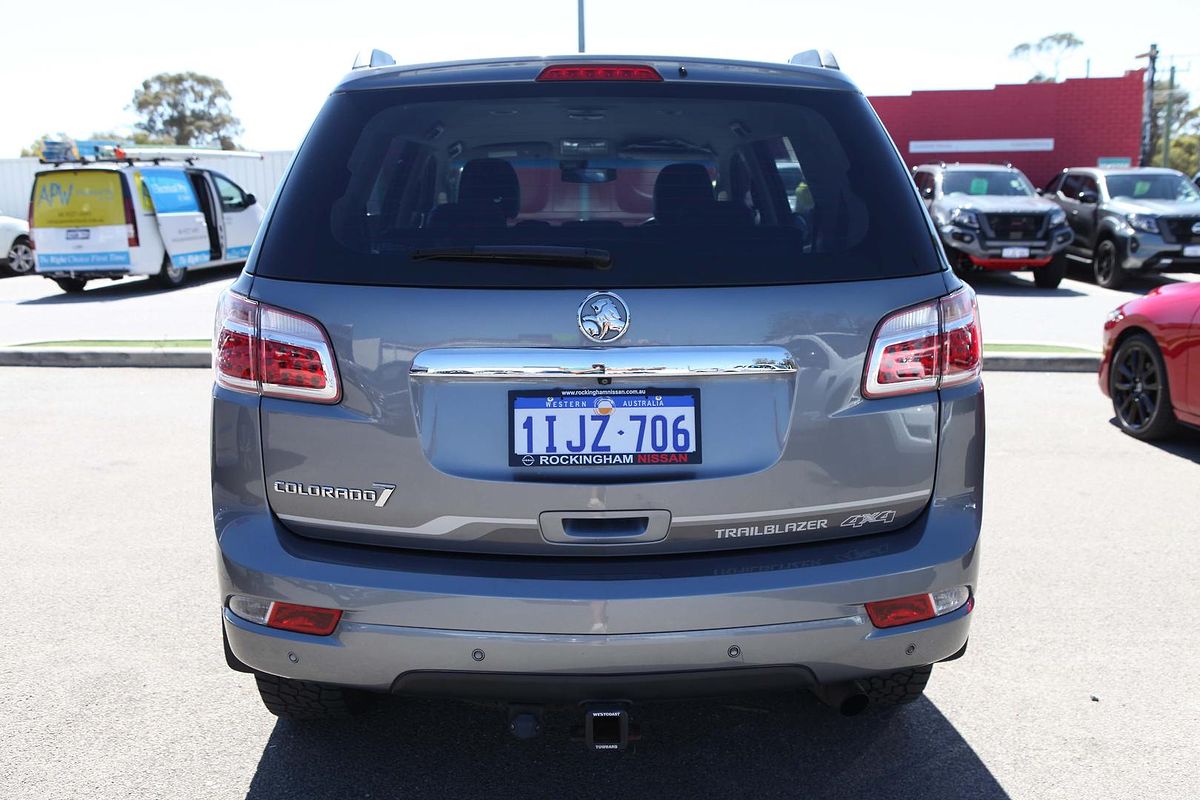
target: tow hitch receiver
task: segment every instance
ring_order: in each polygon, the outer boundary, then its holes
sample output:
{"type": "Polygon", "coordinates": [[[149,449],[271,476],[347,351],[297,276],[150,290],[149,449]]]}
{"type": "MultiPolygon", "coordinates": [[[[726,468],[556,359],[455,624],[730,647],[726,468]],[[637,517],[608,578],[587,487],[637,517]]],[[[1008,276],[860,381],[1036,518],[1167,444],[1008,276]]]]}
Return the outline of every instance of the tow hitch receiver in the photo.
{"type": "Polygon", "coordinates": [[[593,750],[613,750],[622,751],[626,749],[630,738],[630,723],[627,709],[619,705],[610,705],[590,704],[585,706],[584,739],[587,748],[593,750]]]}

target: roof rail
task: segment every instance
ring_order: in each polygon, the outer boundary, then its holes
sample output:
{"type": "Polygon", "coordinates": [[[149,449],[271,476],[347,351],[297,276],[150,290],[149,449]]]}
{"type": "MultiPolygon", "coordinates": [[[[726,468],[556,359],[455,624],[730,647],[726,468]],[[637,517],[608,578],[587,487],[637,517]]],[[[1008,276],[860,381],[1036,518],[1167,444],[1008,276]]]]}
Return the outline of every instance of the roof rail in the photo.
{"type": "Polygon", "coordinates": [[[229,158],[244,158],[263,159],[262,153],[250,151],[224,150],[164,146],[160,147],[99,147],[97,155],[90,157],[39,159],[40,163],[52,165],[56,167],[65,164],[120,163],[151,162],[157,164],[164,161],[183,161],[191,164],[198,160],[229,158]]]}
{"type": "Polygon", "coordinates": [[[811,49],[794,54],[789,61],[790,64],[798,66],[819,67],[840,70],[839,64],[830,50],[826,49],[811,49]]]}
{"type": "Polygon", "coordinates": [[[377,49],[364,49],[358,53],[352,65],[352,69],[371,68],[396,65],[395,59],[387,52],[377,49]]]}

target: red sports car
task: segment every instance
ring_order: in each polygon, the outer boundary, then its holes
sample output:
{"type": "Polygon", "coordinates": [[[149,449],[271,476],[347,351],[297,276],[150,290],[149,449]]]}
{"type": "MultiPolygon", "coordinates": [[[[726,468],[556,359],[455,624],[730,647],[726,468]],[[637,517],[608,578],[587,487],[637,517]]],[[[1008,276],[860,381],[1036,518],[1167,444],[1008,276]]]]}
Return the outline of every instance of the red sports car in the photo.
{"type": "Polygon", "coordinates": [[[1140,439],[1162,438],[1181,423],[1200,428],[1200,283],[1177,283],[1156,288],[1146,295],[1127,302],[1111,312],[1104,326],[1104,352],[1099,373],[1100,388],[1112,399],[1116,419],[1125,432],[1140,439]]]}

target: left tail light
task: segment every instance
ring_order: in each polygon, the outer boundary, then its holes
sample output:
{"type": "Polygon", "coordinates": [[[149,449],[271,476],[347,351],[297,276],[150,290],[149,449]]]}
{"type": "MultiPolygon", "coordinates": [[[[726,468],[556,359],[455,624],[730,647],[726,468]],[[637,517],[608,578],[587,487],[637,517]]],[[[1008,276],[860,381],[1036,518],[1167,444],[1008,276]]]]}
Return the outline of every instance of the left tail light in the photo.
{"type": "Polygon", "coordinates": [[[882,320],[872,340],[863,381],[863,397],[876,398],[925,391],[967,383],[979,377],[982,365],[982,339],[975,293],[968,285],[945,297],[894,312],[882,320]]]}
{"type": "Polygon", "coordinates": [[[122,187],[123,205],[127,239],[127,244],[130,248],[139,246],[139,237],[135,211],[132,197],[127,180],[121,180],[122,187]]]}
{"type": "Polygon", "coordinates": [[[310,317],[254,301],[226,289],[219,298],[214,329],[213,366],[217,384],[234,391],[327,404],[338,403],[341,397],[340,384],[330,342],[320,323],[310,317]]]}

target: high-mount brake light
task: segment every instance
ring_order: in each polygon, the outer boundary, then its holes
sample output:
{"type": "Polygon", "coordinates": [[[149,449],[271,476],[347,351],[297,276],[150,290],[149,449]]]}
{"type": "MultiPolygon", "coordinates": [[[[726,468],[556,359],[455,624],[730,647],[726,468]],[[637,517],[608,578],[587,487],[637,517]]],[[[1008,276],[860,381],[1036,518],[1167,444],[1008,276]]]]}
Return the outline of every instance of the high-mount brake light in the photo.
{"type": "Polygon", "coordinates": [[[227,290],[219,298],[215,323],[213,363],[216,383],[226,388],[246,393],[331,404],[340,401],[340,384],[331,346],[324,330],[318,322],[306,316],[259,303],[227,290]]]}
{"type": "Polygon", "coordinates": [[[872,340],[862,388],[864,398],[876,398],[925,391],[967,383],[979,377],[982,363],[982,341],[975,293],[968,285],[945,297],[897,311],[884,318],[878,327],[872,340]]]}
{"type": "Polygon", "coordinates": [[[631,64],[575,64],[571,65],[554,65],[546,67],[537,77],[536,81],[663,81],[662,77],[657,70],[650,66],[631,64]]]}

